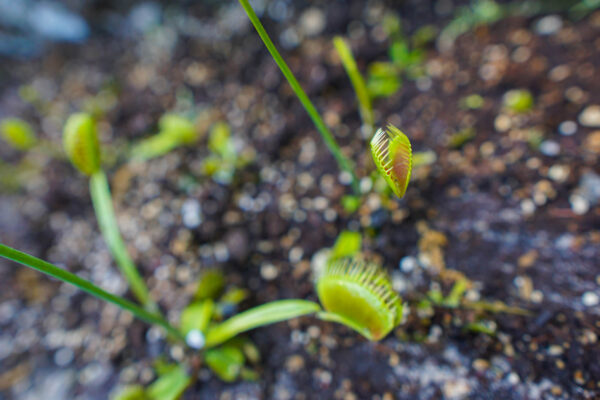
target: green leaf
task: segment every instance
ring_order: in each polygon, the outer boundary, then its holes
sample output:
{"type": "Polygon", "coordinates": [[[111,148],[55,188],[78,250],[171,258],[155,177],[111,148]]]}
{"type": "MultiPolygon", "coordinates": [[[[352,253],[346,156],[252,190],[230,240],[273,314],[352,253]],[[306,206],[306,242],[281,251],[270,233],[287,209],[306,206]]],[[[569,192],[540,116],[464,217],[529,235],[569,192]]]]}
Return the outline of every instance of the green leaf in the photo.
{"type": "Polygon", "coordinates": [[[29,149],[37,143],[37,139],[33,130],[29,124],[23,120],[16,118],[6,118],[0,124],[0,133],[6,142],[16,149],[24,151],[29,149]]]}
{"type": "Polygon", "coordinates": [[[144,388],[140,385],[128,385],[120,390],[117,394],[110,398],[113,400],[147,400],[144,388]]]}
{"type": "Polygon", "coordinates": [[[361,117],[365,125],[372,129],[374,121],[371,99],[364,79],[359,70],[351,50],[348,45],[342,37],[336,36],[333,41],[336,50],[349,77],[357,98],[359,105],[361,117]]]}
{"type": "Polygon", "coordinates": [[[511,90],[507,92],[504,96],[503,101],[506,108],[516,113],[525,113],[529,111],[533,108],[534,104],[534,99],[531,93],[527,90],[511,90]]]}
{"type": "Polygon", "coordinates": [[[226,382],[232,382],[236,380],[240,374],[245,361],[242,351],[237,347],[229,345],[225,345],[225,346],[209,349],[205,352],[205,361],[212,371],[221,379],[226,382]]]}
{"type": "Polygon", "coordinates": [[[346,257],[351,257],[355,255],[360,251],[362,243],[362,237],[359,232],[347,231],[342,231],[339,235],[332,249],[330,260],[335,260],[346,257]]]}
{"type": "Polygon", "coordinates": [[[197,330],[204,333],[212,317],[214,309],[214,303],[210,298],[203,301],[190,304],[182,311],[180,323],[180,329],[185,337],[191,330],[197,330]]]}
{"type": "Polygon", "coordinates": [[[196,291],[195,298],[199,300],[208,299],[216,299],[222,292],[225,285],[225,278],[222,271],[216,269],[208,269],[201,273],[198,283],[198,286],[196,291]]]}
{"type": "Polygon", "coordinates": [[[465,279],[460,279],[455,282],[452,288],[450,294],[446,297],[444,301],[444,305],[451,307],[458,307],[462,298],[468,287],[469,282],[465,279]]]}
{"type": "Polygon", "coordinates": [[[231,137],[230,128],[228,124],[222,121],[214,124],[210,133],[208,145],[210,150],[224,159],[229,160],[235,159],[235,149],[231,137]]]}
{"type": "Polygon", "coordinates": [[[195,128],[193,123],[189,120],[177,114],[164,114],[159,121],[160,134],[168,136],[174,139],[181,144],[191,144],[197,141],[199,136],[195,128]]]}
{"type": "Polygon", "coordinates": [[[389,97],[398,91],[401,86],[401,82],[398,69],[394,64],[387,62],[374,62],[369,65],[368,74],[367,87],[371,96],[374,97],[389,97]]]}
{"type": "Polygon", "coordinates": [[[320,306],[316,303],[310,301],[300,300],[279,300],[253,308],[232,317],[225,321],[210,328],[209,329],[206,336],[206,347],[214,347],[230,339],[243,332],[262,326],[298,317],[304,315],[314,313],[320,310],[320,306]]]}
{"type": "Polygon", "coordinates": [[[344,195],[341,200],[341,204],[344,209],[348,214],[352,214],[356,212],[360,206],[361,205],[361,201],[360,197],[352,195],[344,195]]]}
{"type": "Polygon", "coordinates": [[[178,147],[191,144],[197,141],[199,136],[193,123],[184,117],[174,114],[164,114],[159,121],[159,133],[141,141],[132,148],[131,153],[132,158],[140,160],[146,160],[161,156],[166,154],[178,147]]]}
{"type": "Polygon", "coordinates": [[[191,382],[191,379],[183,366],[178,366],[171,371],[161,376],[147,388],[147,394],[150,400],[178,400],[191,382]]]}

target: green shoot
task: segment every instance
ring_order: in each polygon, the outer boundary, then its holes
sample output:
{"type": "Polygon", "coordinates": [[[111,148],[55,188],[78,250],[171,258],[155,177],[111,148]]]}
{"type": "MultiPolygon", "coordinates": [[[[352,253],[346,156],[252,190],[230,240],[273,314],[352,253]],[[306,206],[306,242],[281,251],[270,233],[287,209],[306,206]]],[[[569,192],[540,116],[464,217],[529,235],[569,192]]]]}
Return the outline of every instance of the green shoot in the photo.
{"type": "Polygon", "coordinates": [[[192,144],[198,140],[199,136],[193,123],[185,118],[175,114],[166,114],[159,120],[159,133],[149,138],[143,140],[133,147],[131,154],[132,158],[139,160],[146,160],[164,155],[178,147],[192,144]]]}
{"type": "Polygon", "coordinates": [[[274,60],[277,64],[298,98],[309,115],[314,124],[321,135],[326,145],[335,158],[340,168],[350,174],[352,178],[352,187],[356,195],[360,193],[359,184],[351,162],[342,152],[334,137],[324,122],[317,110],[304,91],[276,48],[254,11],[248,0],[239,0],[247,15],[274,60]]]}
{"type": "Polygon", "coordinates": [[[348,75],[355,92],[359,105],[360,112],[363,124],[367,126],[370,132],[373,130],[374,119],[370,96],[364,79],[359,70],[351,49],[343,38],[339,36],[336,36],[333,41],[336,50],[341,60],[342,64],[348,75]]]}
{"type": "Polygon", "coordinates": [[[515,113],[527,113],[533,108],[534,104],[534,99],[532,95],[528,90],[521,89],[519,90],[510,90],[504,95],[503,102],[504,107],[511,111],[515,113]]]}
{"type": "Polygon", "coordinates": [[[337,238],[335,243],[333,247],[329,258],[330,262],[343,258],[355,256],[361,249],[362,241],[362,237],[359,232],[347,231],[342,231],[337,238]]]}
{"type": "Polygon", "coordinates": [[[232,382],[237,379],[241,372],[245,362],[245,358],[242,350],[232,345],[224,345],[224,346],[207,350],[205,353],[205,361],[212,371],[221,379],[226,382],[232,382]]]}
{"type": "Polygon", "coordinates": [[[0,134],[8,144],[18,150],[25,151],[33,147],[37,142],[36,136],[30,125],[26,122],[17,118],[6,118],[0,124],[0,134]]]}
{"type": "Polygon", "coordinates": [[[146,391],[147,397],[151,400],[178,400],[186,389],[190,384],[192,380],[183,366],[178,365],[173,367],[170,371],[161,376],[148,387],[146,391]]]}
{"type": "Polygon", "coordinates": [[[170,325],[166,320],[156,313],[150,312],[123,298],[107,292],[88,281],[54,265],[5,245],[0,244],[0,257],[11,260],[67,283],[75,286],[89,294],[107,302],[112,303],[125,310],[129,311],[135,316],[144,321],[161,327],[171,336],[182,341],[183,338],[179,331],[170,325]]]}

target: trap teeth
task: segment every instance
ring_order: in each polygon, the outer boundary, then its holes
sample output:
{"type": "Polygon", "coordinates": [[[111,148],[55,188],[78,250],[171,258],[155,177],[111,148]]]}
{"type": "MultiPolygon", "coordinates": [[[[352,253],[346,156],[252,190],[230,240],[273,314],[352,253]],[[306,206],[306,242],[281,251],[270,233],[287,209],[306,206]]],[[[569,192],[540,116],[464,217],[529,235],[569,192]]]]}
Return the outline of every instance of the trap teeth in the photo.
{"type": "Polygon", "coordinates": [[[344,324],[356,330],[371,340],[379,340],[386,336],[402,320],[402,302],[397,293],[393,290],[386,272],[377,264],[346,258],[331,263],[321,272],[316,281],[317,292],[320,300],[330,319],[344,324]]]}
{"type": "Polygon", "coordinates": [[[370,143],[372,156],[378,170],[392,189],[395,194],[400,198],[404,196],[409,182],[412,168],[412,151],[410,142],[407,136],[397,128],[391,124],[385,129],[379,128],[374,135],[370,143]]]}

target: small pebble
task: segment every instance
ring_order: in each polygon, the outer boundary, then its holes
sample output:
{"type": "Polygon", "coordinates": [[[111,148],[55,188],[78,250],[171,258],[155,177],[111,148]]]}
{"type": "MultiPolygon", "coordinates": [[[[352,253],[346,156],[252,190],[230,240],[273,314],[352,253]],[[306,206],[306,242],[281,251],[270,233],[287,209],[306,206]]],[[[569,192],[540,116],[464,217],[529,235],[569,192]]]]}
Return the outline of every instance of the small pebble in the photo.
{"type": "Polygon", "coordinates": [[[561,18],[557,15],[549,15],[544,17],[537,21],[535,25],[535,30],[537,34],[544,35],[552,35],[557,33],[562,27],[563,23],[561,18]]]}
{"type": "Polygon", "coordinates": [[[193,329],[187,334],[185,339],[187,344],[192,348],[195,349],[201,349],[204,347],[205,343],[205,338],[202,332],[196,329],[193,329]]]}
{"type": "Polygon", "coordinates": [[[560,124],[558,128],[561,135],[568,136],[570,136],[576,133],[577,129],[577,124],[573,121],[565,121],[560,124]]]}
{"type": "Polygon", "coordinates": [[[597,128],[600,127],[600,105],[591,105],[587,107],[579,114],[578,119],[580,124],[587,127],[593,127],[597,128]]]}
{"type": "Polygon", "coordinates": [[[540,146],[540,150],[544,155],[549,156],[557,156],[560,152],[560,146],[556,141],[550,140],[546,140],[542,142],[540,146]]]}
{"type": "Polygon", "coordinates": [[[418,264],[416,258],[411,256],[407,256],[407,257],[402,258],[399,265],[401,270],[405,273],[410,273],[418,264]]]}
{"type": "Polygon", "coordinates": [[[600,302],[600,296],[594,292],[588,291],[589,292],[585,292],[582,296],[582,302],[584,306],[588,307],[592,307],[597,306],[600,302]]]}
{"type": "Polygon", "coordinates": [[[589,211],[590,205],[588,200],[582,196],[578,194],[572,194],[569,199],[571,206],[572,211],[576,214],[579,215],[583,215],[587,213],[589,211]]]}
{"type": "Polygon", "coordinates": [[[270,281],[274,279],[278,276],[278,271],[276,267],[272,264],[268,263],[262,266],[260,270],[261,277],[265,280],[270,281]]]}

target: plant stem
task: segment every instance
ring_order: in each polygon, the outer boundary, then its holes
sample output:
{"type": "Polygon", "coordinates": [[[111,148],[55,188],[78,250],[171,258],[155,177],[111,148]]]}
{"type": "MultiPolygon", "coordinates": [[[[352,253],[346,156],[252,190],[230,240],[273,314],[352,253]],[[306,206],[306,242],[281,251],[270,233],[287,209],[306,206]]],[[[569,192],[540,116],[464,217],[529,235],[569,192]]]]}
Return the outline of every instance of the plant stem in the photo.
{"type": "Polygon", "coordinates": [[[352,187],[356,194],[360,194],[358,181],[352,165],[348,159],[342,154],[341,150],[334,137],[322,119],[315,107],[306,94],[276,48],[250,4],[248,0],[239,0],[247,15],[274,60],[278,66],[312,120],[328,148],[335,158],[341,169],[348,172],[352,178],[352,187]]]}
{"type": "Polygon", "coordinates": [[[358,68],[350,47],[342,37],[336,36],[333,41],[335,47],[337,52],[340,57],[342,64],[348,75],[355,91],[359,106],[360,113],[363,123],[368,126],[372,134],[374,121],[370,96],[368,92],[366,84],[358,68]]]}
{"type": "Polygon", "coordinates": [[[53,277],[61,281],[71,284],[88,293],[100,299],[114,304],[121,308],[130,312],[143,321],[160,326],[170,335],[179,340],[184,341],[183,337],[179,331],[172,326],[161,316],[157,313],[153,313],[144,309],[132,302],[120,297],[107,292],[90,282],[52,264],[40,259],[7,246],[0,243],[0,256],[16,262],[53,277]]]}
{"type": "Polygon", "coordinates": [[[138,300],[143,305],[149,310],[154,311],[158,311],[158,307],[150,297],[148,289],[137,269],[128,252],[120,233],[115,215],[108,183],[105,173],[102,170],[90,176],[90,191],[93,204],[101,232],[116,262],[134,294],[138,300]]]}
{"type": "Polygon", "coordinates": [[[309,301],[297,299],[292,299],[288,300],[279,300],[264,304],[247,310],[211,327],[208,331],[206,337],[206,348],[217,346],[243,332],[262,326],[298,317],[304,315],[315,313],[321,310],[319,304],[309,301]]]}

